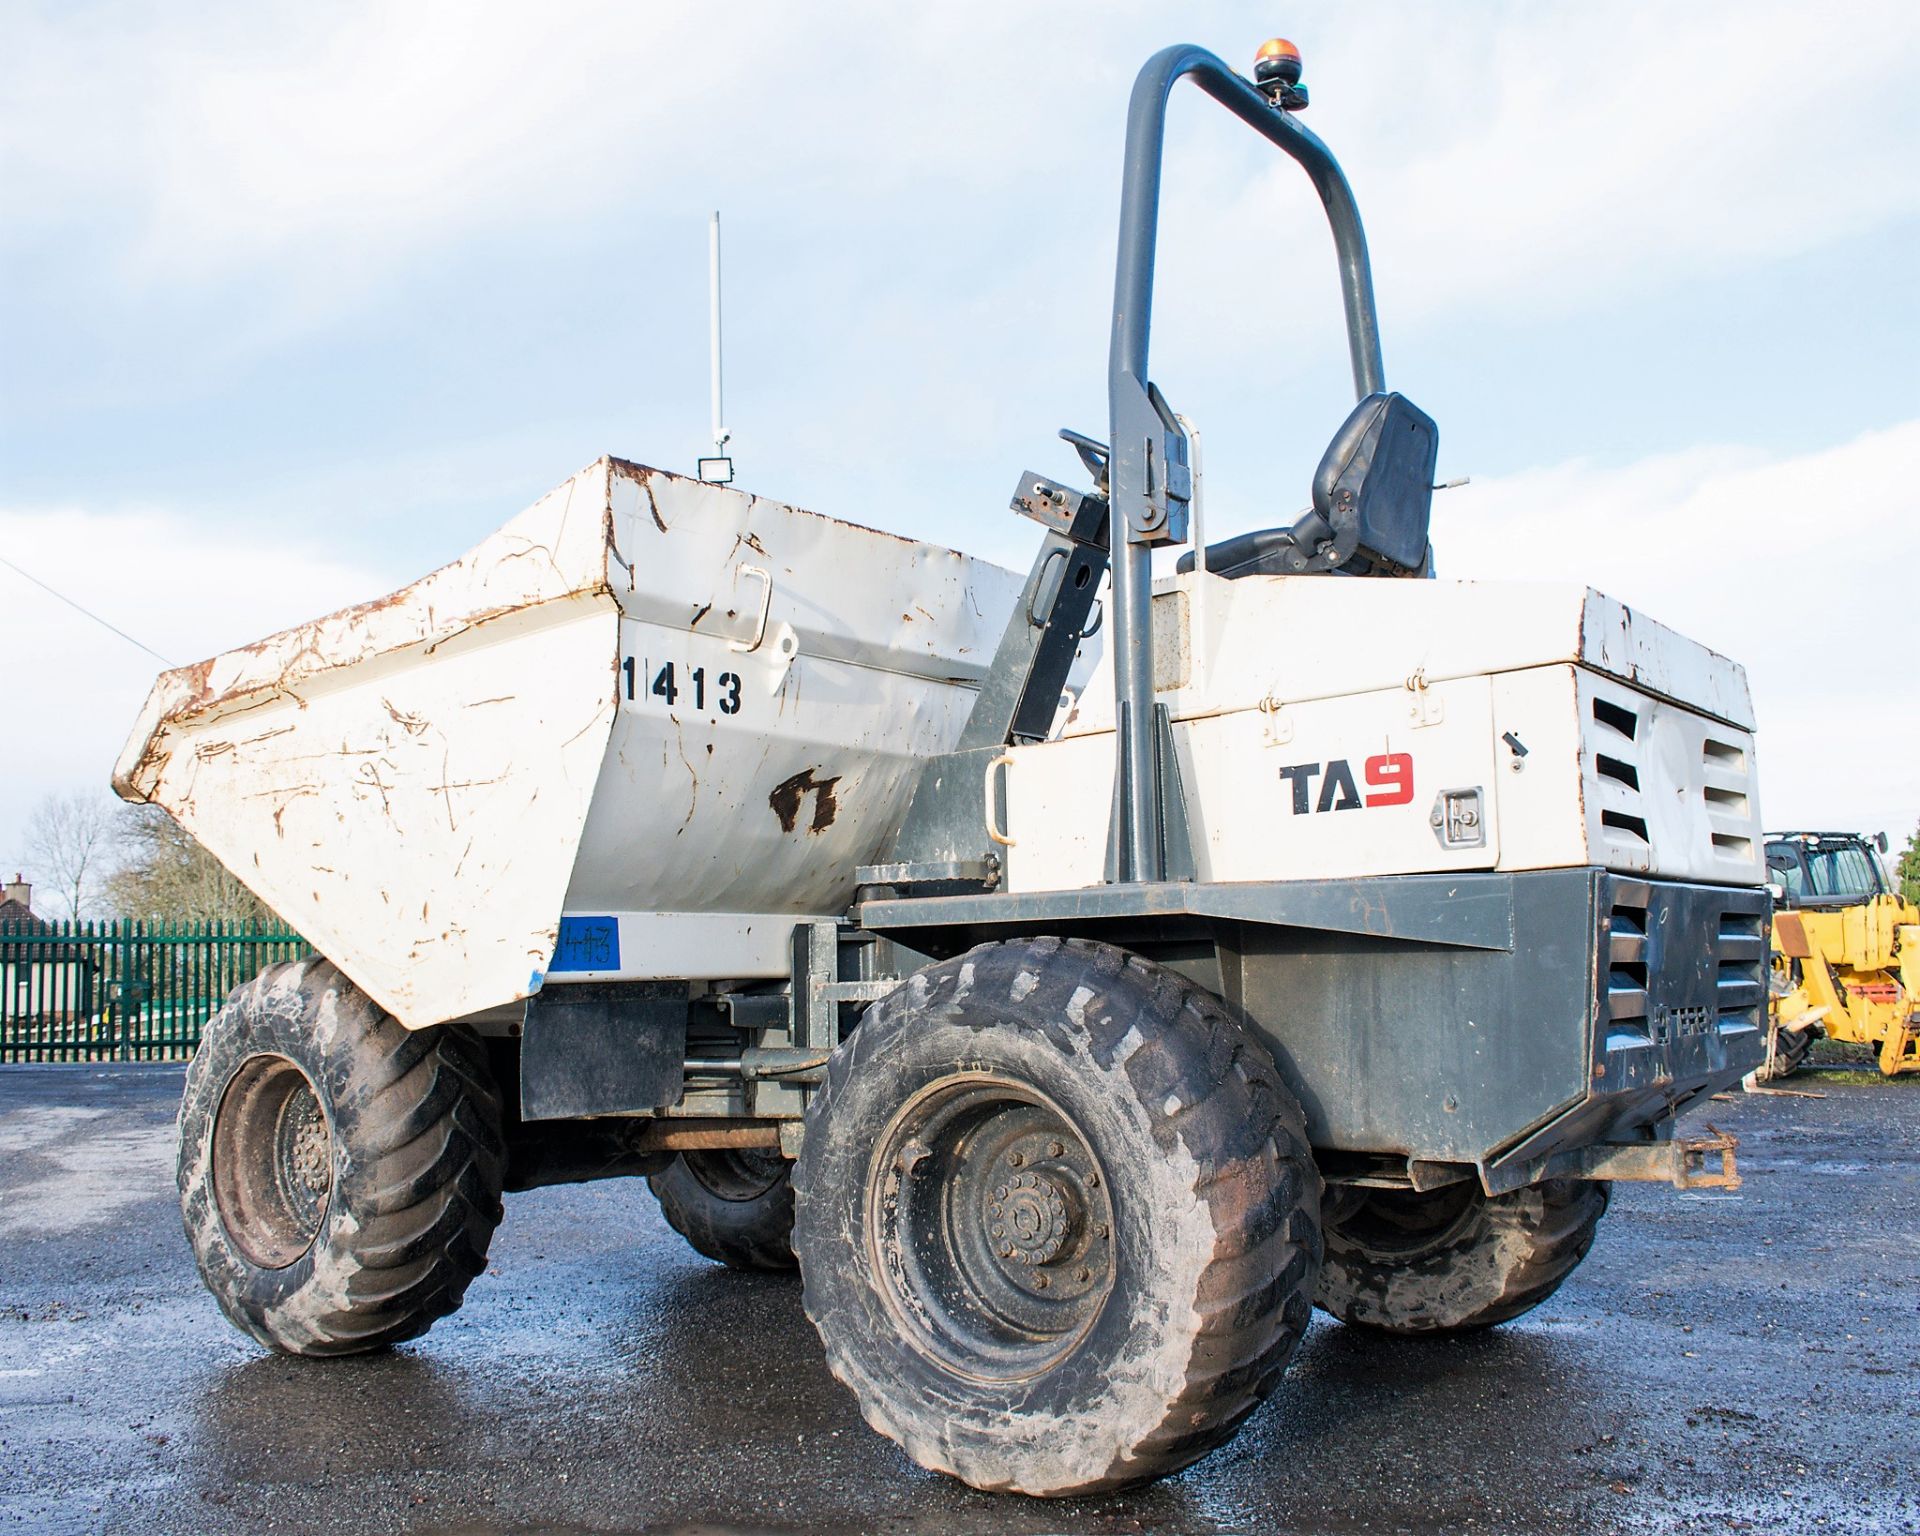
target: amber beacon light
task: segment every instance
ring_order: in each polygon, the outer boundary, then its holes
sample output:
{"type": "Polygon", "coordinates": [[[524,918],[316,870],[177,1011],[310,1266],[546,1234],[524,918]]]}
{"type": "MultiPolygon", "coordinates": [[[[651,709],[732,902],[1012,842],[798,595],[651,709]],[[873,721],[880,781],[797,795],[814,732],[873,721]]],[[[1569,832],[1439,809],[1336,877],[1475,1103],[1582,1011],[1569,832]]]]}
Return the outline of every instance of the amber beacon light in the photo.
{"type": "Polygon", "coordinates": [[[1285,111],[1298,111],[1308,106],[1308,91],[1302,81],[1303,63],[1299,48],[1286,38],[1273,38],[1263,43],[1256,52],[1254,74],[1256,84],[1275,106],[1285,111]]]}

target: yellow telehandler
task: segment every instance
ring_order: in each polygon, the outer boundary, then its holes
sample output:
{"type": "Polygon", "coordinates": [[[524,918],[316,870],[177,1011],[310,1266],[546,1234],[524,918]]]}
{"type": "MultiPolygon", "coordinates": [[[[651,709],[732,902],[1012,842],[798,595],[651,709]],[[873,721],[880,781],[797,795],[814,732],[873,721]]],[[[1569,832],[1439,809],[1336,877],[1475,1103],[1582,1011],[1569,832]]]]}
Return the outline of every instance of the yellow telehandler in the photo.
{"type": "Polygon", "coordinates": [[[1894,890],[1879,856],[1887,846],[1884,832],[1871,840],[1861,834],[1795,831],[1767,835],[1766,857],[1775,906],[1771,932],[1772,962],[1768,1060],[1754,1075],[1762,1080],[1786,1076],[1801,1064],[1816,1036],[1871,1046],[1884,1076],[1920,1071],[1920,910],[1894,890]]]}

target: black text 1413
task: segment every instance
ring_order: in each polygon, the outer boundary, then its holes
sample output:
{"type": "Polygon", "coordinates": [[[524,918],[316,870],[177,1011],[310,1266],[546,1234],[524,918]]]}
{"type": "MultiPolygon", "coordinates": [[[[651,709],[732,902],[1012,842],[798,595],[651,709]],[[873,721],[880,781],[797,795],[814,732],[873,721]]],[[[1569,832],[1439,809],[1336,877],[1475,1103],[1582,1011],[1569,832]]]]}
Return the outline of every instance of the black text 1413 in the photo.
{"type": "Polygon", "coordinates": [[[697,711],[717,711],[728,715],[737,714],[742,706],[741,678],[734,671],[723,671],[711,679],[705,666],[682,667],[670,660],[657,666],[649,660],[629,655],[621,662],[626,698],[629,702],[647,702],[658,697],[668,708],[689,707],[697,711]]]}

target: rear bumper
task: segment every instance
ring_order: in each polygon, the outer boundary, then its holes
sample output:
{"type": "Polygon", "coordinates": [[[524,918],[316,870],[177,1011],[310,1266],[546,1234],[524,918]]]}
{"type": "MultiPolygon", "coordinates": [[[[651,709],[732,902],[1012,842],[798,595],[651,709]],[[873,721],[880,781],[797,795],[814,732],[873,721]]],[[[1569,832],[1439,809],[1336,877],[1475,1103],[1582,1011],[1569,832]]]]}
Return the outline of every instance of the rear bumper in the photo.
{"type": "Polygon", "coordinates": [[[1482,1177],[1491,1189],[1518,1186],[1550,1172],[1555,1155],[1606,1144],[1634,1144],[1667,1139],[1676,1115],[1691,1103],[1735,1084],[1765,1060],[1769,905],[1764,890],[1651,881],[1602,874],[1595,888],[1594,1009],[1589,1034],[1590,1087],[1581,1100],[1484,1161],[1482,1177]]]}

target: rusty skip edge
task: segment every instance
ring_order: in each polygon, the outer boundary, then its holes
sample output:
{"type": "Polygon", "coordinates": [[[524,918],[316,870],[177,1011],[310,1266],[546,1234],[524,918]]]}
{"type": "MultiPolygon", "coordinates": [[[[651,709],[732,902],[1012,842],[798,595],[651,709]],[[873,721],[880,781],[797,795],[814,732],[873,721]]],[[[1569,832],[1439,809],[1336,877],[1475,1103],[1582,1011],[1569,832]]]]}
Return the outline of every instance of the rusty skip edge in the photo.
{"type": "MultiPolygon", "coordinates": [[[[838,518],[790,503],[778,502],[751,492],[735,489],[734,494],[746,495],[751,503],[766,502],[782,511],[858,529],[863,532],[888,539],[907,547],[922,559],[930,552],[958,559],[966,559],[965,553],[946,546],[934,545],[885,529],[843,518],[838,518]]],[[[600,461],[608,467],[610,474],[638,482],[646,492],[651,490],[650,482],[656,476],[672,481],[687,481],[688,477],[616,457],[610,456],[600,461]]],[[[653,503],[653,519],[663,532],[671,531],[653,503]]]]}
{"type": "MultiPolygon", "coordinates": [[[[111,786],[124,800],[149,803],[167,755],[167,728],[233,712],[278,696],[297,697],[297,686],[323,675],[412,650],[427,654],[457,637],[539,606],[572,598],[612,594],[608,557],[618,561],[609,473],[599,507],[599,558],[567,579],[545,544],[517,550],[494,547],[514,539],[512,521],[458,558],[395,590],[158,676],[113,771],[111,786]],[[518,592],[491,603],[439,605],[440,592],[538,551],[549,557],[532,565],[533,576],[518,592]],[[213,682],[217,668],[227,675],[223,684],[213,682]]],[[[569,504],[560,511],[562,533],[579,475],[522,513],[523,518],[563,492],[569,504]]],[[[607,470],[613,461],[604,458],[580,473],[607,470]]]]}
{"type": "MultiPolygon", "coordinates": [[[[165,727],[247,707],[249,701],[290,694],[304,681],[381,656],[417,648],[427,653],[457,636],[551,601],[614,592],[610,565],[631,569],[615,538],[614,480],[630,480],[642,487],[659,530],[670,533],[653,491],[653,481],[700,483],[680,475],[609,455],[595,461],[462,555],[395,591],[314,619],[221,654],[159,674],[110,778],[115,792],[131,802],[149,802],[166,756],[165,727]],[[576,487],[597,473],[600,488],[598,557],[567,576],[548,545],[533,543],[519,550],[497,547],[514,539],[514,524],[561,495],[567,500],[557,515],[563,533],[576,487]],[[533,576],[521,589],[495,603],[438,605],[441,590],[538,553],[548,558],[526,562],[533,576]],[[382,636],[380,625],[400,615],[417,620],[382,636]]],[[[963,561],[962,553],[784,503],[769,503],[784,510],[851,527],[913,547],[922,559],[932,552],[963,561]]],[[[831,823],[831,786],[825,787],[820,798],[831,823]]]]}

